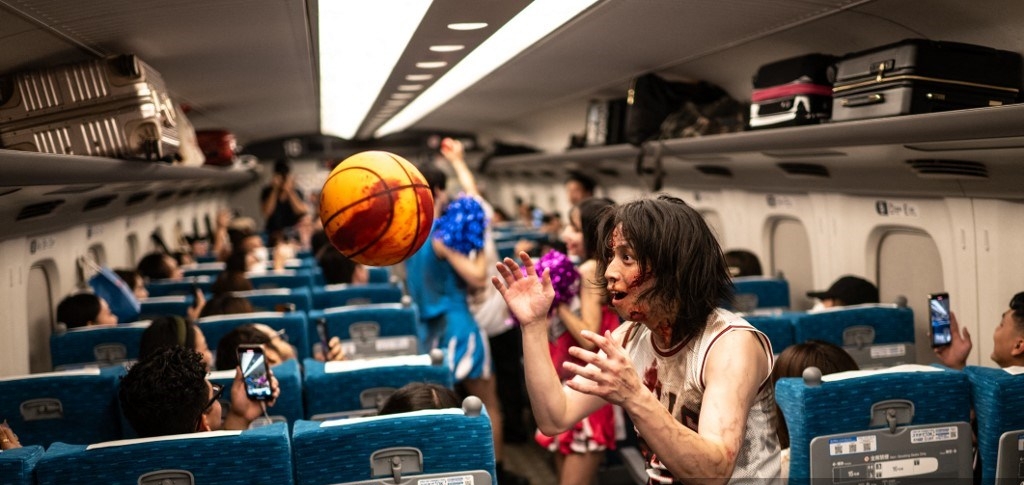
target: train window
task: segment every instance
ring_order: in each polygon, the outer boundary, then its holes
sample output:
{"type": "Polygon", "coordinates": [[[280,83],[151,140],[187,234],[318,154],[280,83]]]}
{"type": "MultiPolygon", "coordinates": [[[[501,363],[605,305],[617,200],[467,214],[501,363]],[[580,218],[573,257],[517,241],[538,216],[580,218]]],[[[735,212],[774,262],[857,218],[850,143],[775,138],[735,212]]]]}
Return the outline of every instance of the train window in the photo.
{"type": "Polygon", "coordinates": [[[30,267],[26,291],[26,298],[29,344],[29,357],[30,373],[49,372],[52,368],[49,343],[53,325],[55,321],[54,311],[56,303],[53,298],[53,288],[59,288],[57,267],[53,260],[47,260],[36,263],[30,267]]]}
{"type": "Polygon", "coordinates": [[[708,210],[704,210],[699,213],[704,217],[705,221],[714,234],[720,246],[725,247],[724,230],[724,225],[721,218],[717,212],[708,210]]]}
{"type": "Polygon", "coordinates": [[[101,266],[107,266],[107,259],[105,250],[102,244],[97,243],[89,247],[87,251],[87,257],[98,265],[101,266]]]}
{"type": "Polygon", "coordinates": [[[769,220],[770,248],[770,271],[767,275],[775,276],[781,273],[788,282],[790,293],[791,308],[795,310],[807,310],[813,306],[813,300],[806,296],[806,292],[813,290],[813,280],[810,244],[807,231],[802,222],[792,218],[776,218],[769,220]]]}
{"type": "Polygon", "coordinates": [[[138,236],[134,233],[127,235],[126,244],[127,259],[126,263],[128,267],[134,268],[139,260],[139,245],[138,236]]]}
{"type": "Polygon", "coordinates": [[[921,231],[905,229],[887,231],[881,238],[877,250],[877,279],[881,302],[893,302],[899,296],[906,296],[909,306],[913,309],[916,340],[916,358],[918,363],[928,363],[937,361],[924,336],[928,333],[926,294],[945,290],[942,263],[937,246],[929,235],[921,231]]]}

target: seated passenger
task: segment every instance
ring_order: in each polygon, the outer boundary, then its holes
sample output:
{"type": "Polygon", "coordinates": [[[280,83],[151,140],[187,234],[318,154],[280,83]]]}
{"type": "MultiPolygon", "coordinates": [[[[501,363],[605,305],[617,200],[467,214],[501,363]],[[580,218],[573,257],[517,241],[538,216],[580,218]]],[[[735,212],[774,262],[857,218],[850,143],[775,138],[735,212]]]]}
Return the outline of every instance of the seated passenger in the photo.
{"type": "Polygon", "coordinates": [[[763,272],[759,260],[756,255],[749,251],[743,250],[731,250],[724,253],[727,264],[729,268],[730,276],[734,277],[753,276],[762,276],[763,272]]]}
{"type": "MultiPolygon", "coordinates": [[[[1002,317],[993,334],[994,347],[990,359],[1002,368],[1024,366],[1024,291],[1014,295],[1009,302],[1009,308],[1002,313],[1002,317]]],[[[966,367],[969,354],[973,347],[970,334],[966,327],[961,329],[954,313],[950,311],[950,327],[952,339],[950,345],[939,347],[933,349],[942,364],[955,369],[962,369],[966,367]]]]}
{"type": "MultiPolygon", "coordinates": [[[[840,347],[828,342],[817,340],[811,340],[787,347],[779,354],[771,374],[771,382],[773,387],[782,377],[802,377],[804,369],[812,366],[820,369],[822,375],[859,369],[858,365],[850,355],[840,347]]],[[[781,410],[776,404],[777,433],[781,449],[782,466],[781,471],[783,479],[789,476],[790,441],[787,425],[781,410]]]]}
{"type": "Polygon", "coordinates": [[[107,302],[103,299],[91,293],[79,293],[65,298],[57,305],[57,321],[65,324],[68,329],[90,326],[112,326],[118,324],[118,317],[112,313],[107,302]]]}
{"type": "MultiPolygon", "coordinates": [[[[218,343],[216,358],[216,364],[217,370],[226,370],[238,366],[237,349],[240,344],[258,344],[263,346],[266,360],[272,366],[297,357],[296,349],[285,339],[286,335],[264,324],[242,324],[223,336],[218,343]]],[[[339,337],[333,337],[330,342],[329,360],[344,360],[344,355],[339,337]]],[[[314,358],[321,361],[325,361],[322,352],[314,351],[314,358]]]]}
{"type": "Polygon", "coordinates": [[[213,357],[208,346],[204,335],[197,325],[179,316],[167,316],[154,319],[150,325],[142,334],[139,351],[139,360],[142,361],[168,347],[183,347],[197,353],[201,356],[206,368],[210,369],[213,365],[213,357]]]}
{"type": "Polygon", "coordinates": [[[331,245],[323,247],[317,258],[318,263],[322,270],[325,284],[366,284],[369,280],[369,272],[365,265],[356,262],[345,256],[331,245]]]}
{"type": "Polygon", "coordinates": [[[838,279],[826,291],[808,291],[807,296],[819,299],[821,304],[815,304],[815,309],[874,303],[879,303],[879,292],[876,286],[867,280],[851,275],[847,275],[838,279]]]}
{"type": "MultiPolygon", "coordinates": [[[[120,406],[127,420],[138,435],[143,438],[218,430],[247,430],[252,422],[264,414],[263,403],[247,398],[241,370],[237,370],[231,388],[227,390],[206,380],[207,369],[202,355],[181,346],[164,347],[133,365],[121,380],[118,394],[120,406]],[[225,417],[219,399],[224,391],[230,392],[231,405],[225,417]]],[[[272,407],[280,392],[276,378],[271,374],[272,399],[265,404],[272,407]]]]}
{"type": "Polygon", "coordinates": [[[113,271],[132,289],[133,293],[138,300],[141,301],[145,300],[149,295],[147,288],[146,290],[144,279],[137,271],[130,269],[118,269],[113,271]]]}
{"type": "Polygon", "coordinates": [[[159,252],[154,252],[148,254],[141,259],[137,266],[137,270],[140,275],[147,280],[179,280],[183,279],[184,275],[176,260],[172,256],[159,252]]]}
{"type": "Polygon", "coordinates": [[[4,451],[23,447],[22,446],[17,436],[10,427],[5,419],[0,425],[0,451],[4,451]]]}
{"type": "Polygon", "coordinates": [[[233,295],[229,293],[215,295],[209,302],[207,302],[199,316],[201,318],[209,316],[250,313],[256,312],[250,302],[245,298],[233,295]]]}
{"type": "Polygon", "coordinates": [[[414,382],[401,387],[389,396],[384,402],[378,414],[383,415],[388,415],[422,410],[456,408],[461,407],[461,402],[457,394],[452,390],[444,386],[432,383],[414,382]]]}
{"type": "Polygon", "coordinates": [[[250,254],[242,251],[234,251],[228,257],[225,263],[225,270],[219,274],[217,278],[211,286],[211,292],[216,296],[238,291],[248,291],[253,290],[253,286],[246,276],[249,263],[250,254]]]}

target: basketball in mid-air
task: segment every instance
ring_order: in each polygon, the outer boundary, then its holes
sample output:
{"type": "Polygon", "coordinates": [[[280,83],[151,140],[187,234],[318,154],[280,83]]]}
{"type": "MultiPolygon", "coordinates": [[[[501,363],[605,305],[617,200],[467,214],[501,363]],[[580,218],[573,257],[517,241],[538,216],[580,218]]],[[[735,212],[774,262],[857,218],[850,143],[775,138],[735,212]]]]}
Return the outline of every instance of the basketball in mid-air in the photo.
{"type": "Polygon", "coordinates": [[[426,240],[431,230],[434,212],[432,192],[423,176],[415,166],[400,156],[382,151],[366,151],[351,156],[336,166],[329,175],[321,192],[320,215],[324,230],[332,244],[344,255],[357,262],[372,266],[388,266],[404,261],[418,250],[426,240]]]}

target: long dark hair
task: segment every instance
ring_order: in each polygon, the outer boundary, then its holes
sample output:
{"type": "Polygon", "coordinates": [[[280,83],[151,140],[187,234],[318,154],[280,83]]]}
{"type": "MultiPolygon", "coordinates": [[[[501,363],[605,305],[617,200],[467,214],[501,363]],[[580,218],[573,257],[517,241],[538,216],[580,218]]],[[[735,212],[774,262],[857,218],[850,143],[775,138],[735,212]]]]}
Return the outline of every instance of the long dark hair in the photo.
{"type": "Polygon", "coordinates": [[[655,199],[644,198],[616,206],[604,214],[599,225],[598,240],[604,247],[595,254],[598,265],[596,277],[598,285],[606,287],[607,281],[604,275],[610,260],[611,237],[614,229],[621,226],[623,235],[633,248],[641,271],[640,280],[655,278],[654,284],[638,296],[638,301],[652,307],[673,308],[676,313],[672,326],[671,345],[690,339],[703,330],[711,313],[723,302],[731,299],[733,288],[726,263],[720,246],[701,215],[678,198],[662,195],[655,199]]]}

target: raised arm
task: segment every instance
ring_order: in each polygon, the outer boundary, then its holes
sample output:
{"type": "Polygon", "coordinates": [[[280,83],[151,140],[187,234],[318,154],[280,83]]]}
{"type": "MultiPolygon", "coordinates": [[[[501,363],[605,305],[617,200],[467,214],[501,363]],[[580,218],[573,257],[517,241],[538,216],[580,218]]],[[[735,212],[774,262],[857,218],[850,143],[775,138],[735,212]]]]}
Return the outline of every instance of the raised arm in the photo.
{"type": "Polygon", "coordinates": [[[487,276],[487,266],[488,262],[484,256],[484,251],[477,251],[471,255],[467,255],[463,254],[458,251],[447,246],[440,239],[432,239],[432,243],[435,254],[440,258],[447,260],[452,266],[456,273],[472,288],[480,288],[487,284],[488,280],[487,276]]]}
{"type": "Polygon", "coordinates": [[[543,433],[550,435],[567,430],[584,417],[596,411],[605,402],[600,398],[580,393],[567,387],[562,386],[551,359],[548,343],[548,311],[554,298],[554,290],[547,270],[539,276],[530,257],[524,252],[519,254],[527,274],[524,276],[518,265],[510,257],[496,265],[500,275],[492,278],[492,282],[505,299],[510,311],[519,320],[523,336],[524,363],[528,393],[536,422],[543,433]]]}
{"type": "Polygon", "coordinates": [[[449,161],[462,188],[463,192],[474,197],[481,197],[473,175],[466,164],[463,144],[459,141],[451,138],[444,138],[442,141],[440,151],[443,157],[449,161]]]}

